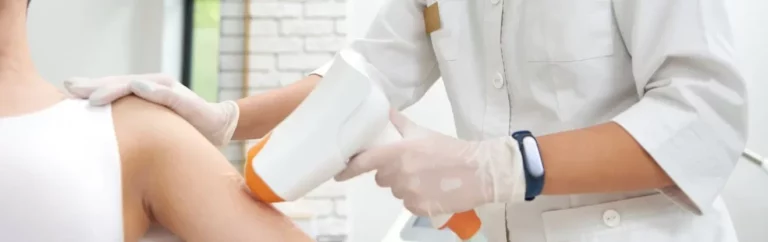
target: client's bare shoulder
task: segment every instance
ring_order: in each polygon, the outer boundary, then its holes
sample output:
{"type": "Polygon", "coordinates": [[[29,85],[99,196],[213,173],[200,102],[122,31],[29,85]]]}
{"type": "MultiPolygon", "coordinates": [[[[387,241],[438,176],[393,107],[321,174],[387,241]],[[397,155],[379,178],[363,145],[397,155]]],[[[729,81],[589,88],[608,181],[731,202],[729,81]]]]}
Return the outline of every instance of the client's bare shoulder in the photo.
{"type": "Polygon", "coordinates": [[[149,102],[135,96],[127,96],[116,101],[112,105],[113,119],[120,149],[121,157],[125,160],[129,160],[133,162],[146,162],[155,158],[157,152],[171,152],[165,148],[179,145],[185,142],[199,143],[201,139],[205,139],[192,126],[168,108],[149,102]]]}
{"type": "MultiPolygon", "coordinates": [[[[123,168],[124,198],[127,225],[132,212],[139,218],[142,216],[139,209],[151,220],[158,222],[187,241],[312,241],[282,214],[270,206],[256,201],[243,189],[242,178],[235,168],[227,161],[223,154],[188,123],[170,110],[129,95],[113,104],[113,115],[123,168]],[[130,204],[139,204],[133,209],[129,209],[130,204]]],[[[143,232],[146,228],[141,219],[136,219],[135,226],[143,232]]],[[[131,229],[126,225],[126,233],[131,229]]]]}

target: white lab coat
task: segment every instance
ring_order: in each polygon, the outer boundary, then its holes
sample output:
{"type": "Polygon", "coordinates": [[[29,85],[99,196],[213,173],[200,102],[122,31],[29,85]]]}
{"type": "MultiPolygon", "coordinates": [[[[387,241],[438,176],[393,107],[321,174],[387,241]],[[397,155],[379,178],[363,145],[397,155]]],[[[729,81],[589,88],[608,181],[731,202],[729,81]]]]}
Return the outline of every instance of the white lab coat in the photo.
{"type": "MultiPolygon", "coordinates": [[[[513,205],[493,204],[479,208],[486,235],[492,241],[552,242],[575,241],[731,242],[737,240],[728,212],[719,196],[746,142],[746,110],[745,83],[736,66],[731,33],[724,0],[438,0],[442,28],[429,34],[425,30],[423,9],[437,0],[388,0],[374,19],[366,35],[353,41],[342,51],[363,55],[368,68],[359,70],[381,84],[394,106],[401,109],[416,102],[441,75],[452,106],[459,138],[475,140],[504,136],[518,130],[530,130],[537,135],[581,128],[613,120],[626,129],[674,180],[677,186],[659,191],[641,191],[629,193],[558,196],[543,196],[532,202],[513,205]]],[[[317,71],[322,75],[327,66],[317,71]]]]}

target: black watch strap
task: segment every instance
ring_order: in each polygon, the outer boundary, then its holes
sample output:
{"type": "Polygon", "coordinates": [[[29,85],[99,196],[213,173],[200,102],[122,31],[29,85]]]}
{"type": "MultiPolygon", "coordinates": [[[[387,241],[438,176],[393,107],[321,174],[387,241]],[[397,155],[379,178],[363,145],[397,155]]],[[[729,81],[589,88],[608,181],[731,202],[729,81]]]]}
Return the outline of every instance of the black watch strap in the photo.
{"type": "Polygon", "coordinates": [[[525,201],[531,201],[541,194],[544,186],[544,171],[543,164],[539,150],[538,142],[531,132],[527,131],[518,131],[511,135],[518,143],[521,154],[525,174],[526,184],[525,201]]]}

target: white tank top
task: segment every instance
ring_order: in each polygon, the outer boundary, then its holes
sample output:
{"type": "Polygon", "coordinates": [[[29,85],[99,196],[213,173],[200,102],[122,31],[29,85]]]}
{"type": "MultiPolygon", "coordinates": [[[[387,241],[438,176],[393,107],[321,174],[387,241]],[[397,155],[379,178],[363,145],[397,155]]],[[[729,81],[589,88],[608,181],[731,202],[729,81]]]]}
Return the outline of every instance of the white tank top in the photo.
{"type": "Polygon", "coordinates": [[[0,241],[27,242],[75,242],[110,242],[123,240],[121,173],[120,159],[110,107],[92,107],[84,100],[66,100],[44,110],[20,116],[0,117],[0,241]]]}

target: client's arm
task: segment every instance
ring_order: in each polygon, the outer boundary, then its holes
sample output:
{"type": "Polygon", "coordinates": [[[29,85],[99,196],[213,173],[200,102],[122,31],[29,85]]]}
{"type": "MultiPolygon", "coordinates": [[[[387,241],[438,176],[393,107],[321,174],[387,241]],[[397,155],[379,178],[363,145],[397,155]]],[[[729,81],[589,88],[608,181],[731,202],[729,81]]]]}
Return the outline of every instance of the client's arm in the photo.
{"type": "Polygon", "coordinates": [[[257,201],[244,191],[241,177],[220,152],[189,124],[170,110],[133,97],[127,97],[113,103],[113,114],[123,168],[123,185],[126,240],[130,241],[142,236],[150,221],[156,221],[187,241],[312,241],[282,214],[270,206],[257,201]]]}

